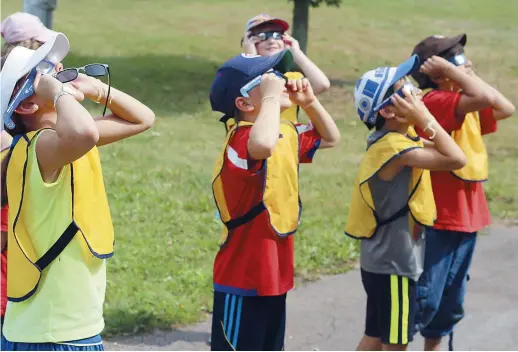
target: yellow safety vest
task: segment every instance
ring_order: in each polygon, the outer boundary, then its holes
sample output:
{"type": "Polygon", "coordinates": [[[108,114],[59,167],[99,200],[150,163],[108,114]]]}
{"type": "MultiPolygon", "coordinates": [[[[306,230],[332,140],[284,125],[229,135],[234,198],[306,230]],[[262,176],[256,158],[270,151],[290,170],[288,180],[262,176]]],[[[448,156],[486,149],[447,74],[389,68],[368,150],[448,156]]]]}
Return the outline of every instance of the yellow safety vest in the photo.
{"type": "MultiPolygon", "coordinates": [[[[488,154],[482,137],[480,117],[479,112],[475,111],[465,115],[464,121],[460,129],[452,132],[451,136],[465,154],[467,159],[467,164],[461,169],[451,171],[455,176],[465,181],[476,182],[482,182],[488,180],[488,154]]],[[[432,90],[428,89],[423,92],[423,96],[432,90]]]]}
{"type": "MultiPolygon", "coordinates": [[[[281,113],[281,119],[294,123],[298,123],[298,118],[299,106],[293,103],[292,106],[281,113]]],[[[286,72],[285,75],[289,80],[302,79],[304,76],[299,72],[286,72]]],[[[225,123],[225,127],[227,132],[230,130],[235,123],[235,118],[230,118],[225,121],[224,120],[220,120],[225,123]]]]}
{"type": "Polygon", "coordinates": [[[98,149],[95,147],[82,157],[66,167],[62,172],[70,173],[70,191],[63,197],[71,197],[72,208],[69,213],[61,215],[69,219],[70,223],[56,242],[42,255],[37,255],[30,239],[39,236],[47,236],[43,233],[29,233],[24,222],[30,212],[39,211],[23,201],[26,192],[30,192],[30,185],[26,184],[26,167],[31,156],[29,148],[33,139],[44,130],[40,130],[16,136],[11,146],[11,154],[8,161],[7,176],[7,191],[9,204],[8,261],[8,284],[7,295],[9,300],[15,302],[26,300],[35,293],[43,271],[65,248],[76,235],[80,234],[83,256],[92,256],[102,259],[113,256],[114,233],[102,173],[98,149]]]}
{"type": "MultiPolygon", "coordinates": [[[[372,237],[380,226],[385,225],[405,215],[410,212],[416,222],[424,226],[433,226],[436,216],[436,210],[429,169],[412,168],[412,174],[407,205],[401,209],[394,209],[394,213],[389,219],[381,219],[377,214],[369,184],[369,180],[388,162],[394,158],[412,149],[425,147],[418,137],[408,137],[396,132],[388,132],[372,144],[368,149],[360,165],[353,192],[347,222],[345,228],[345,234],[358,239],[372,237]]],[[[410,127],[408,135],[416,135],[410,127]]]]}
{"type": "Polygon", "coordinates": [[[229,231],[249,222],[264,211],[268,211],[271,229],[279,236],[283,237],[295,233],[297,229],[302,209],[299,197],[298,173],[299,161],[299,138],[297,129],[291,122],[281,121],[280,130],[281,135],[273,153],[265,162],[265,183],[261,202],[251,208],[242,216],[234,215],[227,207],[226,202],[227,192],[232,189],[232,185],[224,185],[220,176],[225,160],[225,156],[230,141],[238,128],[252,125],[252,123],[241,121],[228,132],[222,151],[218,158],[214,169],[212,185],[215,201],[218,208],[221,220],[224,224],[222,238],[222,244],[226,241],[229,231]]]}

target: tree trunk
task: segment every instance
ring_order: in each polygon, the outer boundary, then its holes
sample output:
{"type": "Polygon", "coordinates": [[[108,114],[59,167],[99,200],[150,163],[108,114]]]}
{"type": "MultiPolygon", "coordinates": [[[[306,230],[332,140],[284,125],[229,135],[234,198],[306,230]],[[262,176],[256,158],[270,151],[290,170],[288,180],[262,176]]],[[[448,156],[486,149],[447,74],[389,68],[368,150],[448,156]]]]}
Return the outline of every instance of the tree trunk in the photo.
{"type": "Polygon", "coordinates": [[[292,33],[293,37],[299,41],[300,47],[303,52],[306,53],[308,36],[309,16],[310,0],[294,0],[293,20],[293,24],[292,33]]]}

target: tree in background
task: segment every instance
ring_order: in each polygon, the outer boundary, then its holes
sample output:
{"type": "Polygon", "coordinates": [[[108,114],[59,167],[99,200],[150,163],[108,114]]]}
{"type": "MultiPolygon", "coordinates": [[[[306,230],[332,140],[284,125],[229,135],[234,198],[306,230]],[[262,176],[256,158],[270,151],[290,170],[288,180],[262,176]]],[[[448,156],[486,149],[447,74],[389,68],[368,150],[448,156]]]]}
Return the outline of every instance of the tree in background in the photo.
{"type": "Polygon", "coordinates": [[[306,53],[308,36],[309,18],[309,11],[310,7],[317,8],[320,4],[324,3],[329,6],[339,7],[342,0],[288,0],[294,2],[293,16],[292,27],[292,36],[299,41],[300,47],[303,52],[306,53]]]}

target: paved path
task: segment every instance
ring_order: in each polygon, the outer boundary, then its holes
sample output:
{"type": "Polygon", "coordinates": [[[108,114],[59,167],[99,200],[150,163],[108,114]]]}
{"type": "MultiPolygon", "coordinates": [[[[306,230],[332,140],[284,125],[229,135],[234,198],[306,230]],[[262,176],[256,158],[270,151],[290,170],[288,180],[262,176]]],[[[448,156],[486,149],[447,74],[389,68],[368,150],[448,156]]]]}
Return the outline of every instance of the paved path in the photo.
{"type": "MultiPolygon", "coordinates": [[[[480,236],[471,274],[466,301],[466,317],[459,325],[455,335],[455,350],[516,350],[518,346],[518,228],[492,227],[489,236],[480,236]]],[[[288,295],[288,321],[286,343],[286,350],[354,350],[363,330],[365,297],[358,270],[353,270],[345,274],[327,277],[296,289],[288,295]]],[[[128,337],[105,341],[105,349],[110,350],[209,350],[206,342],[209,337],[210,325],[208,321],[178,331],[158,332],[148,335],[128,337]]],[[[419,338],[410,345],[411,350],[422,350],[422,340],[419,338]]],[[[448,349],[445,342],[442,349],[448,349]]]]}

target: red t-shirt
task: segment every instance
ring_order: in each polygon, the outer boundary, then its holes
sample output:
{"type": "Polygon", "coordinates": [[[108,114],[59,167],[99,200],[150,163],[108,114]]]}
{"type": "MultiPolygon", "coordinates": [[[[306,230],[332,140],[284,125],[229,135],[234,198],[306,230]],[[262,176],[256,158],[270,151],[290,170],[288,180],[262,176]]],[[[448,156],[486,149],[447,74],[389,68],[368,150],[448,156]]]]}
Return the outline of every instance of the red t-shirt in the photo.
{"type": "MultiPolygon", "coordinates": [[[[433,191],[437,209],[437,221],[434,227],[437,229],[473,233],[491,224],[491,217],[482,182],[467,182],[460,179],[450,172],[444,171],[432,171],[431,175],[433,191]]],[[[446,132],[450,133],[461,128],[463,122],[456,118],[455,111],[462,93],[434,90],[424,96],[423,101],[426,106],[446,132]]],[[[491,108],[479,111],[482,135],[497,131],[497,124],[491,108]]],[[[428,136],[417,128],[418,133],[423,137],[428,136]]]]}
{"type": "MultiPolygon", "coordinates": [[[[276,235],[270,227],[268,213],[264,211],[251,221],[230,231],[226,242],[215,257],[213,282],[215,291],[230,293],[247,296],[272,296],[281,295],[293,288],[294,276],[294,250],[293,235],[282,238],[276,235]]],[[[225,190],[225,197],[228,208],[238,216],[244,215],[247,211],[260,202],[264,188],[264,182],[265,174],[264,161],[257,161],[249,158],[247,146],[251,126],[245,126],[238,129],[230,141],[224,159],[223,167],[220,175],[223,185],[230,185],[225,190]]],[[[310,163],[320,143],[320,137],[314,126],[298,124],[297,128],[299,132],[299,159],[301,163],[310,163]]]]}
{"type": "MultiPolygon", "coordinates": [[[[7,303],[7,248],[1,252],[1,290],[0,295],[1,293],[1,316],[4,316],[7,303]]],[[[4,206],[1,210],[1,232],[8,232],[8,206],[4,206]]]]}

